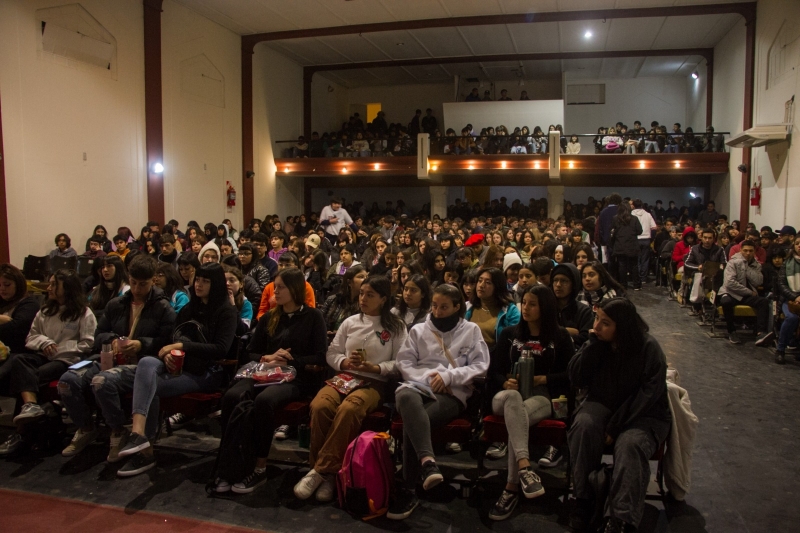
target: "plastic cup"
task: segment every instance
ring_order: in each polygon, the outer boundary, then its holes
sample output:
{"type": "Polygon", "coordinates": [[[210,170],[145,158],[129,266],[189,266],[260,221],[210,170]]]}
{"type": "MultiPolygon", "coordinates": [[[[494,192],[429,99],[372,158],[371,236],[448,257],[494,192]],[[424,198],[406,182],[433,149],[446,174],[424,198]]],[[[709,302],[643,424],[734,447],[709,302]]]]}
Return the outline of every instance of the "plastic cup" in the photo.
{"type": "Polygon", "coordinates": [[[174,369],[169,373],[174,376],[180,376],[182,373],[182,369],[184,362],[185,356],[185,352],[181,350],[172,350],[170,353],[174,367],[174,369]]]}

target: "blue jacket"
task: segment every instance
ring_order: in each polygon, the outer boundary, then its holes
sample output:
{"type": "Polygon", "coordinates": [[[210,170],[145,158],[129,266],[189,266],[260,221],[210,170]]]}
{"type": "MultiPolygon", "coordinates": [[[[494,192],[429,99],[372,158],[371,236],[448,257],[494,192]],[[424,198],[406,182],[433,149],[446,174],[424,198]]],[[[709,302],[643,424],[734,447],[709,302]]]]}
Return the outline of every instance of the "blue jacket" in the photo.
{"type": "MultiPolygon", "coordinates": [[[[516,305],[512,302],[501,309],[497,317],[496,326],[495,342],[500,339],[500,334],[504,328],[518,324],[521,318],[520,312],[516,305]]],[[[465,320],[469,321],[473,313],[474,307],[469,307],[465,314],[465,320]]]]}

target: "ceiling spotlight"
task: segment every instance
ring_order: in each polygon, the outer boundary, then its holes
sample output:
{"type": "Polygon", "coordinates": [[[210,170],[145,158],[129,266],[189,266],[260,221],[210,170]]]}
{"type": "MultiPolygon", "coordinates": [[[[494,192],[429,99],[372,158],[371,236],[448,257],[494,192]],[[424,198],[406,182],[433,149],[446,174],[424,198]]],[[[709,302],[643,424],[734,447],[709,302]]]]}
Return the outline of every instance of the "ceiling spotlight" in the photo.
{"type": "Polygon", "coordinates": [[[699,78],[699,75],[697,71],[693,71],[695,72],[692,72],[691,77],[696,80],[697,79],[699,78]]]}
{"type": "Polygon", "coordinates": [[[395,44],[398,46],[403,46],[406,44],[403,42],[399,42],[395,44]]]}
{"type": "Polygon", "coordinates": [[[689,196],[694,199],[695,197],[696,199],[696,194],[693,192],[689,192],[689,196]]]}
{"type": "Polygon", "coordinates": [[[585,38],[588,39],[592,37],[593,35],[593,33],[592,32],[587,30],[584,35],[585,38]]]}
{"type": "Polygon", "coordinates": [[[164,169],[164,167],[162,163],[158,162],[153,165],[153,172],[158,174],[163,173],[164,169]]]}

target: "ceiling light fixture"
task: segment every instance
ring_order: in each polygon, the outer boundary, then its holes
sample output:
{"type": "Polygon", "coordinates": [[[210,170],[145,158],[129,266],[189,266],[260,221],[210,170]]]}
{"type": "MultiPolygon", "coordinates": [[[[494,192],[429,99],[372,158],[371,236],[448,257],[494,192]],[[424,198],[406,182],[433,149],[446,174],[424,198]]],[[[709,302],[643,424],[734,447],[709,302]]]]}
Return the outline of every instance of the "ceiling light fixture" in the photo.
{"type": "Polygon", "coordinates": [[[696,80],[697,79],[699,78],[699,75],[697,71],[693,71],[695,72],[692,72],[691,77],[696,80]]]}
{"type": "Polygon", "coordinates": [[[403,46],[406,44],[403,42],[399,42],[395,44],[398,46],[403,46]]]}
{"type": "Polygon", "coordinates": [[[593,33],[592,32],[587,30],[584,35],[585,38],[588,39],[592,37],[593,35],[593,33]]]}
{"type": "Polygon", "coordinates": [[[158,162],[153,165],[153,172],[159,174],[163,173],[164,171],[164,167],[162,163],[158,162]]]}

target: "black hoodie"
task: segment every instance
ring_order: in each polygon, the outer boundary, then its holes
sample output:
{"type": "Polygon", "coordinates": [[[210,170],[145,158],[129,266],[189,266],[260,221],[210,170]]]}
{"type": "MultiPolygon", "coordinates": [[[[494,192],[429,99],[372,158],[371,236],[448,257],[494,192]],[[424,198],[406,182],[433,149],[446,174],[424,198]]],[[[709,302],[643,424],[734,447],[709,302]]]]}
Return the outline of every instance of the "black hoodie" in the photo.
{"type": "Polygon", "coordinates": [[[582,286],[579,272],[576,266],[571,263],[562,263],[553,268],[550,275],[552,289],[552,281],[557,274],[569,275],[573,281],[569,302],[564,308],[559,311],[559,324],[565,328],[573,328],[578,330],[579,334],[573,336],[574,346],[579,347],[588,339],[589,331],[593,324],[593,314],[591,309],[586,304],[576,301],[576,297],[582,286]]]}

